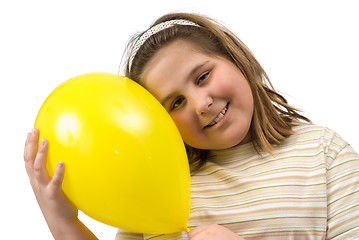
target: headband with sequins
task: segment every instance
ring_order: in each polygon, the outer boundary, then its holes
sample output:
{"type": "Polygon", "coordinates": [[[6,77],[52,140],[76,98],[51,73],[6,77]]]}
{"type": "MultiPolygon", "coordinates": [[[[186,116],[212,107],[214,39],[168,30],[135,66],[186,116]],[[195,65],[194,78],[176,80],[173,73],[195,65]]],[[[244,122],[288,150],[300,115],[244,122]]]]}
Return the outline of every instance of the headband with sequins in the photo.
{"type": "Polygon", "coordinates": [[[132,62],[137,52],[144,42],[153,35],[163,30],[174,26],[175,25],[190,25],[199,27],[199,25],[195,23],[188,20],[180,19],[174,19],[176,20],[171,20],[160,23],[154,26],[148,30],[138,39],[133,48],[130,57],[129,64],[129,68],[131,68],[132,62]]]}

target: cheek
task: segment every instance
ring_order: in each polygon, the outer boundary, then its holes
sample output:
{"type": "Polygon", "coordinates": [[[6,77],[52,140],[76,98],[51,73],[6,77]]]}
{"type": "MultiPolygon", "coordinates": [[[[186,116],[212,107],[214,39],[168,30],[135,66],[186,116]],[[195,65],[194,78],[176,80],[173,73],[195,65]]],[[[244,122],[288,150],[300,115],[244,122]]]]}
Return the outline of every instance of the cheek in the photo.
{"type": "Polygon", "coordinates": [[[227,80],[229,79],[220,79],[214,83],[212,87],[214,93],[217,97],[232,98],[237,95],[238,95],[238,91],[240,91],[240,89],[230,81],[227,80]]]}
{"type": "Polygon", "coordinates": [[[221,97],[225,97],[230,95],[233,96],[238,89],[238,85],[240,85],[240,79],[236,79],[233,77],[235,76],[222,71],[220,72],[216,72],[211,83],[211,88],[217,96],[221,97]]]}
{"type": "Polygon", "coordinates": [[[182,112],[184,113],[179,113],[171,114],[171,116],[177,127],[182,137],[185,142],[188,142],[189,139],[192,139],[193,135],[197,132],[196,124],[197,120],[189,113],[188,113],[182,112]]]}
{"type": "Polygon", "coordinates": [[[253,97],[251,89],[247,80],[243,78],[238,78],[240,79],[230,79],[222,81],[222,83],[217,86],[218,91],[224,96],[227,96],[233,100],[235,100],[237,104],[250,107],[253,103],[253,97]]]}

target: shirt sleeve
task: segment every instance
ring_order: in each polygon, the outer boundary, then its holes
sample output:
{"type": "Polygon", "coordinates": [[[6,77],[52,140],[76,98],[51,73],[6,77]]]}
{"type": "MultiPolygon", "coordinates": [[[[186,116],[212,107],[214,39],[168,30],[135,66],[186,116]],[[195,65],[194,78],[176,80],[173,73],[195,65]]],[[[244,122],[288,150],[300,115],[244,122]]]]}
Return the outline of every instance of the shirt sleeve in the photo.
{"type": "Polygon", "coordinates": [[[118,230],[118,231],[116,235],[115,240],[142,240],[144,239],[143,234],[139,233],[132,232],[126,231],[119,229],[118,230]]]}
{"type": "Polygon", "coordinates": [[[349,144],[342,139],[339,135],[334,132],[329,139],[327,146],[325,149],[326,158],[327,180],[327,239],[339,240],[340,239],[358,239],[359,235],[359,156],[349,144]]]}

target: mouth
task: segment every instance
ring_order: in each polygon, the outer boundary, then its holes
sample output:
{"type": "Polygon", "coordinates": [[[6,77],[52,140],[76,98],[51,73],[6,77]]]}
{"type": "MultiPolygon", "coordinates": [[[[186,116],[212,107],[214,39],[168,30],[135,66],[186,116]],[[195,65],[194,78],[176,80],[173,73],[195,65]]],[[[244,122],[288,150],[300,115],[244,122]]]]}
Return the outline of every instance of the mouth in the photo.
{"type": "Polygon", "coordinates": [[[229,103],[228,102],[224,108],[213,121],[204,127],[205,128],[211,127],[215,125],[223,118],[226,113],[227,112],[229,103]]]}

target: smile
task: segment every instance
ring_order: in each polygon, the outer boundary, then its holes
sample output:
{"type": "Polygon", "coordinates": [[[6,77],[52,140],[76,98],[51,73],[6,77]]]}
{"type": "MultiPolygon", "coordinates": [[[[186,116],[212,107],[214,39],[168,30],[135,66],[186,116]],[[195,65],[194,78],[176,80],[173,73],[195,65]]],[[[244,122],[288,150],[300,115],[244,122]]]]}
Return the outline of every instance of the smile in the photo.
{"type": "Polygon", "coordinates": [[[207,127],[211,127],[218,123],[223,117],[227,111],[228,107],[228,103],[225,107],[212,122],[206,126],[205,125],[205,129],[207,127]]]}

